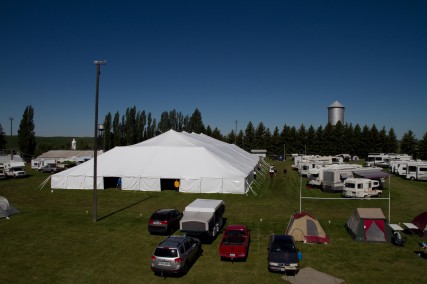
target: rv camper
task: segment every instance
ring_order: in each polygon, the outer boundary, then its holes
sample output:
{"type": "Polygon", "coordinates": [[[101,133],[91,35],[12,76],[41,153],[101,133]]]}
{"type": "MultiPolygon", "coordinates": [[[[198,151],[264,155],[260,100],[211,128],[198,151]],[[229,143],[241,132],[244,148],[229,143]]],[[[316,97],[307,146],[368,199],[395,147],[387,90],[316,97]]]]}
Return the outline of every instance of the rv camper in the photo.
{"type": "Polygon", "coordinates": [[[186,206],[183,213],[183,217],[180,221],[180,230],[185,233],[189,235],[202,235],[214,237],[218,234],[220,230],[223,225],[223,215],[225,211],[225,205],[223,200],[203,199],[197,199],[186,206]]]}
{"type": "Polygon", "coordinates": [[[354,176],[353,171],[361,168],[363,166],[356,164],[343,164],[341,165],[337,165],[325,168],[324,167],[323,171],[322,190],[329,192],[342,192],[344,187],[344,182],[346,179],[354,176]]]}
{"type": "Polygon", "coordinates": [[[21,161],[10,161],[5,164],[5,171],[7,176],[10,177],[16,178],[19,177],[25,177],[26,175],[26,173],[24,169],[25,167],[25,163],[21,161]]]}
{"type": "Polygon", "coordinates": [[[375,196],[379,196],[382,194],[382,190],[377,189],[380,185],[379,181],[363,178],[350,178],[345,181],[343,192],[343,196],[346,197],[361,198],[365,198],[375,196]]]}
{"type": "Polygon", "coordinates": [[[427,162],[425,161],[417,161],[413,162],[408,162],[407,166],[406,179],[415,180],[427,180],[427,162]]]}

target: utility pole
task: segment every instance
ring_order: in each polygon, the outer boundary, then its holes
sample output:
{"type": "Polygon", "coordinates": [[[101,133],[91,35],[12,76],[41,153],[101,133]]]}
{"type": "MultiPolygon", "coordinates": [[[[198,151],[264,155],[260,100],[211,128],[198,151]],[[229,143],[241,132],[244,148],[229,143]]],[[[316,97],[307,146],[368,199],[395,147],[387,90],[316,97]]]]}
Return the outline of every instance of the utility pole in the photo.
{"type": "Polygon", "coordinates": [[[11,160],[13,160],[13,154],[12,139],[12,124],[14,119],[13,117],[9,117],[10,123],[10,140],[11,156],[11,160]]]}
{"type": "Polygon", "coordinates": [[[100,65],[105,65],[107,61],[101,60],[99,61],[93,61],[96,66],[96,87],[95,110],[95,119],[94,142],[94,163],[93,186],[93,222],[96,223],[97,221],[97,153],[98,131],[98,112],[99,90],[99,85],[100,69],[100,65]]]}

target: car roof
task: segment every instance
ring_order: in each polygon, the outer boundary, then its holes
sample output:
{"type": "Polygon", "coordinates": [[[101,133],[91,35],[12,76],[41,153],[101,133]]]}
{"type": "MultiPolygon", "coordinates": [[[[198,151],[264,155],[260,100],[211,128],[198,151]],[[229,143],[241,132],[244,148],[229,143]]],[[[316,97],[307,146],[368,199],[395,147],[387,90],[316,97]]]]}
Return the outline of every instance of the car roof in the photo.
{"type": "Polygon", "coordinates": [[[189,238],[186,236],[169,236],[160,243],[159,246],[164,247],[176,247],[180,244],[186,239],[189,238]]]}

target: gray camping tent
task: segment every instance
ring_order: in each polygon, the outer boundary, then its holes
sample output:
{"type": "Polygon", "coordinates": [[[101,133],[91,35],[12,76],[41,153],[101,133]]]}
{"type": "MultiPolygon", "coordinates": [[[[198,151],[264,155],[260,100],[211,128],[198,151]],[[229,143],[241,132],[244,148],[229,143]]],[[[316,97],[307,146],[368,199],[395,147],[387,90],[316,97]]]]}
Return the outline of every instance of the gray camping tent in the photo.
{"type": "Polygon", "coordinates": [[[5,197],[1,196],[0,197],[0,218],[6,218],[14,214],[19,213],[19,211],[11,204],[9,202],[5,197]]]}

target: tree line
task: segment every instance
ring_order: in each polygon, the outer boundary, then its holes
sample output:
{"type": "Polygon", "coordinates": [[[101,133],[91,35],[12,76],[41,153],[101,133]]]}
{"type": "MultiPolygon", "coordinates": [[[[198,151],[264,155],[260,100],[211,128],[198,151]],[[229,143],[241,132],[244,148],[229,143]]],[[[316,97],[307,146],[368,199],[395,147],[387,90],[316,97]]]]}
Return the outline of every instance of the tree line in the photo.
{"type": "MultiPolygon", "coordinates": [[[[203,134],[228,143],[233,143],[247,151],[254,149],[265,149],[269,155],[288,155],[292,153],[325,155],[348,154],[365,158],[368,153],[398,153],[411,154],[414,158],[427,160],[427,131],[421,139],[417,140],[413,131],[409,130],[398,140],[393,128],[387,130],[384,126],[379,130],[375,124],[370,126],[339,122],[335,125],[329,124],[315,128],[311,125],[290,126],[286,124],[280,129],[276,126],[272,131],[261,122],[255,126],[250,120],[245,129],[236,133],[232,130],[227,134],[222,134],[217,127],[213,128],[209,125],[204,125],[201,112],[196,108],[192,115],[186,115],[175,110],[161,112],[158,122],[149,111],[138,111],[134,106],[127,109],[122,116],[118,111],[113,115],[109,112],[105,117],[103,123],[104,128],[99,137],[98,148],[102,148],[107,151],[117,146],[123,146],[132,145],[146,140],[172,129],[179,132],[184,131],[191,133],[203,134]]],[[[18,146],[20,152],[30,156],[35,156],[52,149],[47,145],[37,145],[35,137],[35,127],[33,119],[34,113],[32,106],[27,106],[25,110],[18,129],[18,146]]],[[[0,149],[5,149],[6,144],[5,133],[0,123],[0,149]]],[[[79,146],[80,149],[93,149],[93,143],[85,143],[79,146]]],[[[64,149],[70,149],[68,144],[64,149]]]]}

